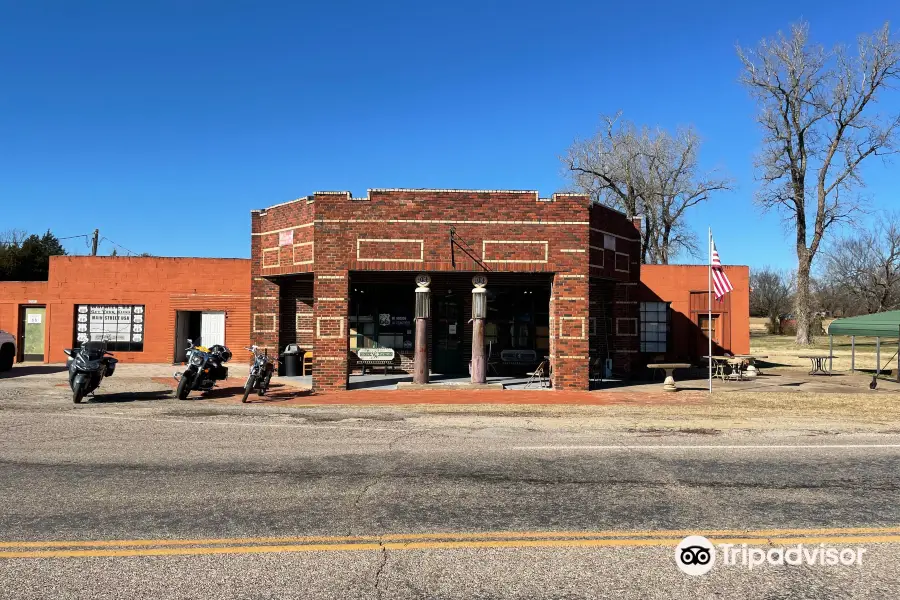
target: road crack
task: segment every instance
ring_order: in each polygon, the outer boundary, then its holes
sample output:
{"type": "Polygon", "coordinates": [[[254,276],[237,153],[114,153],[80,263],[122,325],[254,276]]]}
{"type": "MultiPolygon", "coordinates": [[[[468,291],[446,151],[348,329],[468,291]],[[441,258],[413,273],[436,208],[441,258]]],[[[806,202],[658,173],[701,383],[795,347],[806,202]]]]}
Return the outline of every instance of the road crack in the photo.
{"type": "Polygon", "coordinates": [[[378,541],[381,555],[381,559],[374,577],[374,589],[376,598],[380,599],[382,591],[380,587],[382,574],[386,565],[387,559],[387,550],[382,539],[378,541]]]}

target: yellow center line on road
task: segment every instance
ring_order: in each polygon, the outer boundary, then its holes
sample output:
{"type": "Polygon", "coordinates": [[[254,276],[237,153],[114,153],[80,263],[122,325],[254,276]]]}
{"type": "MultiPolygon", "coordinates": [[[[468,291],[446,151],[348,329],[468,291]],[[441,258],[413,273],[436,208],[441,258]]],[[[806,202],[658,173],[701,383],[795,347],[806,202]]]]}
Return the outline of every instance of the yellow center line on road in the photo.
{"type": "Polygon", "coordinates": [[[17,541],[0,542],[0,548],[10,548],[0,552],[0,558],[76,557],[81,556],[143,556],[189,554],[218,554],[347,550],[362,550],[375,548],[420,549],[495,547],[545,547],[673,545],[687,535],[703,535],[719,543],[734,543],[721,540],[743,540],[737,543],[766,543],[775,540],[795,540],[788,543],[851,542],[892,543],[900,541],[900,527],[738,530],[575,531],[545,531],[449,532],[394,534],[375,536],[328,536],[232,538],[68,541],[17,541]]]}
{"type": "MultiPolygon", "coordinates": [[[[510,549],[551,548],[620,548],[654,546],[676,546],[682,538],[654,538],[650,539],[547,539],[442,541],[318,544],[161,548],[147,548],[0,552],[0,558],[78,558],[101,557],[135,557],[255,554],[317,552],[391,550],[453,550],[505,548],[510,549]]],[[[862,535],[858,536],[835,536],[768,538],[746,537],[712,539],[713,543],[746,544],[781,546],[797,544],[851,544],[900,543],[900,535],[862,535]]]]}

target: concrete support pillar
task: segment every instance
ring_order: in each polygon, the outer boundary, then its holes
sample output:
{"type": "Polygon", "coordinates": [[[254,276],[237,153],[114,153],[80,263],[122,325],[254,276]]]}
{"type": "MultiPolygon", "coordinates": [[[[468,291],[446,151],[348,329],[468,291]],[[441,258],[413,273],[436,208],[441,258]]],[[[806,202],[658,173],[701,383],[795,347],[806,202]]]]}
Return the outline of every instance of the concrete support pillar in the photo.
{"type": "Polygon", "coordinates": [[[473,323],[471,382],[474,384],[484,384],[486,381],[486,364],[484,344],[484,319],[480,318],[474,318],[473,323]]]}
{"type": "Polygon", "coordinates": [[[421,274],[416,277],[415,330],[414,370],[413,379],[413,384],[429,384],[429,372],[427,326],[430,315],[430,292],[429,285],[432,279],[426,274],[421,274]]]}
{"type": "Polygon", "coordinates": [[[487,296],[485,288],[488,279],[482,275],[477,275],[471,279],[474,287],[472,291],[472,318],[473,324],[471,370],[471,384],[486,384],[486,363],[484,343],[484,321],[487,315],[487,296]]]}
{"type": "Polygon", "coordinates": [[[429,379],[428,349],[427,342],[427,319],[423,318],[416,318],[415,329],[415,340],[414,371],[413,382],[416,384],[429,384],[429,379]]]}

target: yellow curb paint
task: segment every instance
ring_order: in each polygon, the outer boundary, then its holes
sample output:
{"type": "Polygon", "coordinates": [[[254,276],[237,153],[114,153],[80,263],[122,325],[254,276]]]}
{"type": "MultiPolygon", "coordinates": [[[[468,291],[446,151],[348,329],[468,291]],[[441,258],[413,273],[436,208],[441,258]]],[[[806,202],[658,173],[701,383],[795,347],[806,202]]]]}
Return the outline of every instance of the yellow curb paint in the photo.
{"type": "MultiPolygon", "coordinates": [[[[516,549],[533,548],[618,548],[652,546],[677,546],[681,538],[654,538],[650,539],[546,539],[442,541],[419,541],[372,543],[312,544],[244,546],[110,549],[75,550],[9,551],[0,553],[0,558],[63,558],[172,556],[320,552],[377,550],[449,550],[500,548],[516,549]]],[[[854,536],[826,536],[771,538],[767,539],[751,537],[717,538],[710,540],[718,544],[763,544],[773,546],[826,543],[835,544],[849,544],[900,543],[900,535],[858,535],[854,536]]]]}
{"type": "Polygon", "coordinates": [[[630,530],[584,531],[540,531],[446,532],[395,534],[388,534],[377,536],[307,536],[224,538],[106,540],[88,541],[12,541],[0,542],[0,548],[93,548],[133,546],[193,546],[210,545],[293,544],[344,542],[384,542],[414,540],[457,540],[511,538],[641,538],[700,535],[710,538],[717,536],[767,537],[793,535],[900,534],[900,527],[876,528],[769,529],[759,530],[665,530],[643,531],[630,530]]]}

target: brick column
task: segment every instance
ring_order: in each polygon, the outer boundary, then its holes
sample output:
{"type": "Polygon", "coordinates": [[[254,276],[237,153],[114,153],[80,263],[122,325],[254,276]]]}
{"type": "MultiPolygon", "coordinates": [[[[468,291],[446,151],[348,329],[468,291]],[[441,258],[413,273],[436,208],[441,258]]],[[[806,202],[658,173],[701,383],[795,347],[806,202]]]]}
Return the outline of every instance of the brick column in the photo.
{"type": "Polygon", "coordinates": [[[344,270],[338,271],[316,272],[314,283],[314,333],[313,390],[319,392],[342,390],[346,389],[348,380],[349,331],[348,326],[349,298],[349,272],[344,270]]]}
{"type": "Polygon", "coordinates": [[[553,282],[550,309],[551,333],[551,359],[553,367],[553,388],[561,390],[589,390],[589,284],[586,275],[569,273],[555,273],[553,282]]]}
{"type": "Polygon", "coordinates": [[[254,276],[251,282],[251,342],[263,349],[267,349],[270,355],[275,355],[280,351],[279,344],[280,289],[278,285],[262,277],[254,276]]]}

